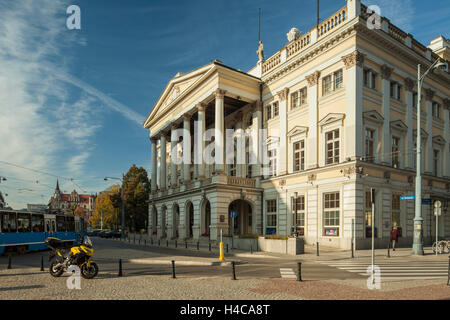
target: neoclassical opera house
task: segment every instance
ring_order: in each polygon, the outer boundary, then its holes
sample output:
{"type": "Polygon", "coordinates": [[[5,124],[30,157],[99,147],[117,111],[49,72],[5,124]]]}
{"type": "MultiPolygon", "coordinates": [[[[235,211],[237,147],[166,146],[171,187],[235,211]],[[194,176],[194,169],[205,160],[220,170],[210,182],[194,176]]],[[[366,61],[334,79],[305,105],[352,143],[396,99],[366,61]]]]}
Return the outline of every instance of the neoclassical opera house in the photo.
{"type": "Polygon", "coordinates": [[[260,42],[255,67],[245,73],[216,60],[188,73],[179,73],[171,79],[144,123],[144,127],[150,131],[151,149],[151,192],[149,196],[149,234],[156,239],[218,240],[221,233],[236,244],[250,238],[257,238],[262,248],[265,238],[298,236],[308,243],[347,249],[353,244],[358,248],[369,248],[373,229],[377,248],[387,246],[391,227],[398,226],[401,235],[400,244],[408,247],[412,244],[415,209],[414,201],[400,199],[415,194],[417,109],[421,110],[422,190],[423,198],[432,199],[422,206],[424,242],[429,244],[435,236],[435,219],[430,202],[440,200],[443,204],[443,212],[439,219],[439,235],[450,239],[450,74],[438,69],[426,76],[422,89],[422,104],[417,106],[417,65],[421,63],[424,71],[437,59],[450,60],[450,42],[441,36],[425,46],[381,16],[380,28],[369,27],[369,12],[358,0],[348,0],[345,6],[304,34],[293,28],[288,34],[288,41],[285,46],[266,59],[260,42]],[[232,159],[231,163],[208,163],[200,156],[200,161],[180,162],[173,159],[195,159],[198,150],[211,151],[216,159],[232,159]],[[228,150],[227,129],[265,133],[247,135],[228,150]],[[370,196],[370,188],[375,188],[375,213],[373,226],[370,196]],[[215,134],[214,138],[201,139],[211,129],[215,134]]]}

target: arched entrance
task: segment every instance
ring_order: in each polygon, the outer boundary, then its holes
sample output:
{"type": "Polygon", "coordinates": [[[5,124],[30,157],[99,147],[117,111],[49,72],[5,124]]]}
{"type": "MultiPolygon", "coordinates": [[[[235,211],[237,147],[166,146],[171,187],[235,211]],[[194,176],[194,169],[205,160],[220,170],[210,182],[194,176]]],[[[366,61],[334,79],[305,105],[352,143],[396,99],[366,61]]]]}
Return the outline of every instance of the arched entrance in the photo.
{"type": "Polygon", "coordinates": [[[205,199],[205,200],[202,205],[201,228],[201,235],[204,236],[210,237],[211,214],[211,206],[209,200],[205,199]]]}
{"type": "Polygon", "coordinates": [[[253,222],[252,211],[252,207],[249,202],[244,200],[239,199],[230,203],[228,212],[229,230],[230,235],[237,235],[252,234],[252,226],[253,222]]]}
{"type": "Polygon", "coordinates": [[[178,229],[179,225],[179,218],[180,214],[179,205],[175,203],[173,206],[172,217],[172,221],[173,235],[176,239],[177,238],[179,237],[179,233],[178,229]]]}
{"type": "Polygon", "coordinates": [[[186,219],[185,223],[186,227],[186,237],[188,238],[192,238],[193,236],[194,215],[194,207],[192,203],[192,202],[189,201],[186,205],[186,215],[185,219],[186,219]]]}
{"type": "Polygon", "coordinates": [[[166,238],[167,237],[166,228],[167,223],[166,221],[167,211],[167,207],[165,206],[163,206],[161,210],[161,236],[162,238],[166,238]]]}

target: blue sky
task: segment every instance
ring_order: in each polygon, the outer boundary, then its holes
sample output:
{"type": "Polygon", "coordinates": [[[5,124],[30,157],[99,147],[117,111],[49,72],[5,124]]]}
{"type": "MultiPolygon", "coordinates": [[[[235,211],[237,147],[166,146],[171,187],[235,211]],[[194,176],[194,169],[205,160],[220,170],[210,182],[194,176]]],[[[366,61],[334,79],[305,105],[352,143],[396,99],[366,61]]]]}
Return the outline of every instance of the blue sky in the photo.
{"type": "MultiPolygon", "coordinates": [[[[217,59],[234,68],[248,70],[256,63],[258,7],[262,8],[261,34],[267,58],[286,43],[286,34],[293,26],[304,32],[312,28],[316,19],[316,1],[231,1],[85,0],[0,0],[0,176],[6,176],[9,180],[0,184],[0,191],[8,194],[7,202],[16,209],[24,208],[27,203],[47,203],[53,191],[57,175],[63,191],[98,192],[109,186],[103,180],[103,176],[119,176],[134,163],[149,170],[150,162],[150,146],[147,131],[142,127],[142,123],[170,79],[179,71],[186,72],[217,59]],[[67,7],[74,4],[81,8],[81,30],[66,29],[67,7]]],[[[426,45],[433,38],[441,34],[448,38],[450,9],[448,0],[421,1],[403,0],[382,0],[378,1],[363,1],[366,5],[379,4],[382,15],[426,45]]],[[[346,4],[344,0],[321,0],[321,18],[326,18],[346,4]]]]}

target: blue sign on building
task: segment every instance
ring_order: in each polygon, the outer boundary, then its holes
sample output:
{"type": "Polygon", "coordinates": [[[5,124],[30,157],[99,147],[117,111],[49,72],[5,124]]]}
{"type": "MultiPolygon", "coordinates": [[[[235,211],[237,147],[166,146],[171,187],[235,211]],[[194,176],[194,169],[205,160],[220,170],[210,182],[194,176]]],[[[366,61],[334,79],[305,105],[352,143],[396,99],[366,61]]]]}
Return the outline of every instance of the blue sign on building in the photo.
{"type": "Polygon", "coordinates": [[[432,200],[430,199],[422,199],[422,205],[431,205],[432,204],[432,200]]]}
{"type": "Polygon", "coordinates": [[[233,218],[237,218],[237,212],[235,211],[231,211],[231,217],[233,218]]]}
{"type": "Polygon", "coordinates": [[[400,200],[414,200],[415,198],[415,196],[402,196],[401,195],[400,200]]]}

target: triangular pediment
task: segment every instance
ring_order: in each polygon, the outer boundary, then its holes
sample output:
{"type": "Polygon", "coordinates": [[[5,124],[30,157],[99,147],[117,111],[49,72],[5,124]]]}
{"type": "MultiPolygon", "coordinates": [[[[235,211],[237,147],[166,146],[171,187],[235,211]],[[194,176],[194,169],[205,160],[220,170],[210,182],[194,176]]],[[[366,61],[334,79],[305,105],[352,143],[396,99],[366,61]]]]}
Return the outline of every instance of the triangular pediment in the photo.
{"type": "Polygon", "coordinates": [[[266,140],[266,144],[269,145],[279,143],[280,139],[280,137],[274,136],[269,136],[266,140]]]}
{"type": "Polygon", "coordinates": [[[378,123],[383,123],[384,119],[384,117],[379,113],[375,110],[370,110],[372,111],[367,111],[363,113],[363,118],[366,120],[378,123]]]}
{"type": "Polygon", "coordinates": [[[215,64],[211,63],[209,64],[185,74],[178,73],[169,81],[164,90],[162,94],[155,105],[147,119],[144,125],[145,127],[149,120],[170,107],[175,104],[193,88],[204,79],[209,76],[210,72],[214,68],[215,64]]]}
{"type": "Polygon", "coordinates": [[[432,138],[433,142],[434,143],[440,145],[445,145],[446,141],[441,135],[437,135],[432,138]]]}
{"type": "Polygon", "coordinates": [[[308,127],[300,126],[296,126],[290,130],[287,134],[287,137],[293,137],[297,135],[306,134],[307,134],[308,130],[308,127]]]}
{"type": "MultiPolygon", "coordinates": [[[[421,129],[421,139],[426,139],[428,138],[428,134],[422,127],[421,129]]],[[[414,129],[413,132],[413,137],[416,138],[417,136],[417,129],[414,129]]]]}
{"type": "Polygon", "coordinates": [[[393,129],[401,131],[407,131],[408,128],[404,122],[400,120],[395,120],[390,122],[391,129],[393,129]]]}
{"type": "Polygon", "coordinates": [[[321,126],[322,126],[333,123],[339,121],[343,121],[344,117],[345,119],[345,114],[341,113],[329,113],[329,114],[319,121],[318,125],[321,126]]]}

